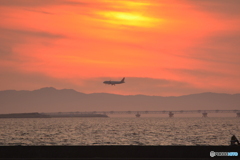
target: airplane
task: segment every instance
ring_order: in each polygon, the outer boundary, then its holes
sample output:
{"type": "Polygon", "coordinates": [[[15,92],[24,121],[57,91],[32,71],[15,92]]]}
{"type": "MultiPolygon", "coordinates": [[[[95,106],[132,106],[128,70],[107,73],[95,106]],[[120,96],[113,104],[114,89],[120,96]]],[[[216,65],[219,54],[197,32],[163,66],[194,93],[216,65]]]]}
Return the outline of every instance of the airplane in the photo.
{"type": "Polygon", "coordinates": [[[125,77],[120,81],[104,81],[103,83],[105,84],[112,85],[126,83],[124,82],[125,78],[125,77]]]}

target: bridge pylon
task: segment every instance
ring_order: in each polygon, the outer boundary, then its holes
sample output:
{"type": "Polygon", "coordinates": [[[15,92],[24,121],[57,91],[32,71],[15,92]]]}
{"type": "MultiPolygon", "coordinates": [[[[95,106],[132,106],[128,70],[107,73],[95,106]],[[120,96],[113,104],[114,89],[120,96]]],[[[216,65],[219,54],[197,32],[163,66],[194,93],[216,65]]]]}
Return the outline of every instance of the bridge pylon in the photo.
{"type": "Polygon", "coordinates": [[[138,118],[141,116],[138,112],[135,116],[138,118]]]}
{"type": "Polygon", "coordinates": [[[169,118],[172,118],[174,115],[174,113],[170,112],[169,113],[169,118]]]}
{"type": "Polygon", "coordinates": [[[209,117],[207,115],[209,114],[205,112],[203,114],[202,112],[202,117],[205,117],[203,118],[209,117]]]}
{"type": "Polygon", "coordinates": [[[238,112],[237,115],[238,118],[240,118],[240,112],[238,112]]]}

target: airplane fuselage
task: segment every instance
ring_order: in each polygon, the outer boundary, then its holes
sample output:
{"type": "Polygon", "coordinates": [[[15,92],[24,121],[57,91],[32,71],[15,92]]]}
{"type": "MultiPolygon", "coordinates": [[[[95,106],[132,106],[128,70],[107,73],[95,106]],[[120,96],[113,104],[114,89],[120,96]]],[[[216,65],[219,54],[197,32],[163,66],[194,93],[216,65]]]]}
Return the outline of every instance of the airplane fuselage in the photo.
{"type": "Polygon", "coordinates": [[[112,85],[126,83],[124,82],[125,78],[124,78],[120,81],[104,81],[103,83],[105,84],[112,85]]]}

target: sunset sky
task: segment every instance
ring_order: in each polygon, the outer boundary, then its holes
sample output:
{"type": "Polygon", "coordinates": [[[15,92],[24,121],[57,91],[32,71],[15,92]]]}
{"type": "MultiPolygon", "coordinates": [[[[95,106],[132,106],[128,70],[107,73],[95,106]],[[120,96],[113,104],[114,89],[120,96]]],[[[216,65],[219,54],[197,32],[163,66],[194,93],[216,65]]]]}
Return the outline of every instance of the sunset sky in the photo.
{"type": "Polygon", "coordinates": [[[240,92],[240,0],[91,0],[0,0],[0,90],[34,90],[45,87],[53,87],[57,89],[72,89],[85,93],[112,93],[126,95],[133,95],[137,94],[165,96],[175,96],[206,92],[227,93],[234,94],[240,92]],[[125,84],[113,86],[102,84],[106,80],[120,80],[126,76],[125,84]]]}

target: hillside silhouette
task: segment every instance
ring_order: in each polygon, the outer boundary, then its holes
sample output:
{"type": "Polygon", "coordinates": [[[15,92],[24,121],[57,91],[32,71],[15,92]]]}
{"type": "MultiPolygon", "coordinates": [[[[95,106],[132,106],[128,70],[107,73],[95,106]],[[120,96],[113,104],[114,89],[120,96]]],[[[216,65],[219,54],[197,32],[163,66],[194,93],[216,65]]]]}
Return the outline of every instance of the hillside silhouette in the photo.
{"type": "Polygon", "coordinates": [[[52,87],[48,87],[35,90],[31,91],[23,90],[22,91],[10,90],[0,91],[0,106],[1,104],[0,114],[11,113],[38,112],[62,112],[85,111],[131,111],[140,110],[144,111],[163,110],[222,110],[239,109],[240,105],[240,94],[233,94],[207,93],[193,94],[175,97],[148,96],[144,95],[120,95],[105,93],[99,93],[87,94],[83,93],[70,89],[66,89],[58,90],[52,87]]]}

